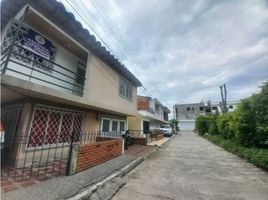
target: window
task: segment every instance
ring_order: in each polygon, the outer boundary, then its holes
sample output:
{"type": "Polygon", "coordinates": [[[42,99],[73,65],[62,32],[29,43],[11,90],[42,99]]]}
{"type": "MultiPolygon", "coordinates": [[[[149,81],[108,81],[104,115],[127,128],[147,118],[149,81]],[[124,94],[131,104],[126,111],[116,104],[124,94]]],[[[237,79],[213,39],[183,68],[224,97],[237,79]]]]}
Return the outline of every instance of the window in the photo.
{"type": "Polygon", "coordinates": [[[229,109],[233,109],[233,106],[231,105],[230,104],[229,109]]]}
{"type": "Polygon", "coordinates": [[[79,111],[63,109],[55,107],[48,106],[42,105],[36,105],[31,125],[28,144],[28,148],[59,143],[64,143],[70,141],[70,137],[74,132],[75,140],[79,140],[82,129],[83,122],[84,118],[84,113],[79,111]]]}
{"type": "Polygon", "coordinates": [[[192,111],[194,111],[194,107],[192,107],[192,111]]]}
{"type": "Polygon", "coordinates": [[[187,111],[190,111],[190,107],[187,107],[187,111]]]}
{"type": "Polygon", "coordinates": [[[109,130],[110,132],[110,120],[106,119],[103,119],[102,122],[102,131],[108,132],[109,130]]]}
{"type": "Polygon", "coordinates": [[[86,67],[83,63],[79,62],[78,63],[77,74],[76,79],[76,83],[80,85],[84,85],[85,81],[85,75],[86,71],[85,69],[86,67]]]}
{"type": "Polygon", "coordinates": [[[120,121],[120,131],[125,131],[125,121],[120,121]]]}
{"type": "Polygon", "coordinates": [[[118,121],[114,121],[113,119],[112,124],[112,131],[118,131],[118,121]]]}
{"type": "Polygon", "coordinates": [[[126,80],[121,79],[119,85],[119,95],[126,98],[130,100],[132,99],[132,87],[129,82],[125,81],[126,80]]]}
{"type": "Polygon", "coordinates": [[[118,131],[118,132],[121,131],[125,131],[126,129],[126,121],[124,120],[118,119],[106,118],[102,118],[101,125],[101,129],[103,132],[118,131]]]}
{"type": "Polygon", "coordinates": [[[200,111],[203,111],[204,109],[204,107],[200,107],[200,111]]]}
{"type": "Polygon", "coordinates": [[[212,110],[217,110],[217,107],[212,107],[212,110]]]}

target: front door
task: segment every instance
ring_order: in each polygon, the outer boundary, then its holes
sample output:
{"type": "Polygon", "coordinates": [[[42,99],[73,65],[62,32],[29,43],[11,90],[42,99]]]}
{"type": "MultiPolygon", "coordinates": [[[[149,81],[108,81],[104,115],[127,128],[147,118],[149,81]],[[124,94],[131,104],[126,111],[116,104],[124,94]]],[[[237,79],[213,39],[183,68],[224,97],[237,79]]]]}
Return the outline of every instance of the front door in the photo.
{"type": "Polygon", "coordinates": [[[148,121],[143,121],[143,128],[144,134],[145,134],[149,133],[150,129],[150,122],[148,121]]]}

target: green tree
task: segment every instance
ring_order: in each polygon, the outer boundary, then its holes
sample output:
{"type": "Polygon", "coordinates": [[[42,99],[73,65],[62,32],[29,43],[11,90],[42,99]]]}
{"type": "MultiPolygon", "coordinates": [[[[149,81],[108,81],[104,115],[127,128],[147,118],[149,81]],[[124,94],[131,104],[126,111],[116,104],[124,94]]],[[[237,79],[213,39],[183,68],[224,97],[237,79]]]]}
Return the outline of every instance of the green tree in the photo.
{"type": "Polygon", "coordinates": [[[200,115],[200,117],[199,115],[195,121],[195,125],[196,129],[200,135],[205,135],[203,134],[208,133],[208,131],[210,124],[211,120],[211,116],[207,115],[200,115]]]}

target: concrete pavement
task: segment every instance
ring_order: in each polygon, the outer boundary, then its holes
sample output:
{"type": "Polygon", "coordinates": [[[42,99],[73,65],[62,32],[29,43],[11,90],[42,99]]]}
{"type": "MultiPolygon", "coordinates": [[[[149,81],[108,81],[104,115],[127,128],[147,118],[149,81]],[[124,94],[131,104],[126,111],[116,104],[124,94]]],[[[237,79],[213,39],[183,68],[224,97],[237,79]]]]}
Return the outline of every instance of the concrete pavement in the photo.
{"type": "Polygon", "coordinates": [[[240,200],[244,199],[249,200],[268,200],[268,173],[262,170],[200,137],[196,135],[192,132],[188,131],[178,135],[152,154],[141,164],[125,177],[124,185],[113,198],[114,200],[161,199],[168,199],[191,200],[195,199],[240,200]]]}

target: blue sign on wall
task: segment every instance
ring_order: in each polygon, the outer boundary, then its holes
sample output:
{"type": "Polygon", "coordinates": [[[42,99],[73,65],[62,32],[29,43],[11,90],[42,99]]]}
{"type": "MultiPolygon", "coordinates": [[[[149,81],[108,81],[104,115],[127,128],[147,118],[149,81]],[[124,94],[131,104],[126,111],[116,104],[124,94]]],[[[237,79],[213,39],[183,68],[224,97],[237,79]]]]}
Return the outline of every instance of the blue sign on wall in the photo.
{"type": "Polygon", "coordinates": [[[50,60],[51,56],[53,55],[53,51],[54,47],[51,42],[39,34],[34,31],[30,29],[27,34],[25,40],[24,46],[28,48],[35,53],[45,58],[50,60]]]}

